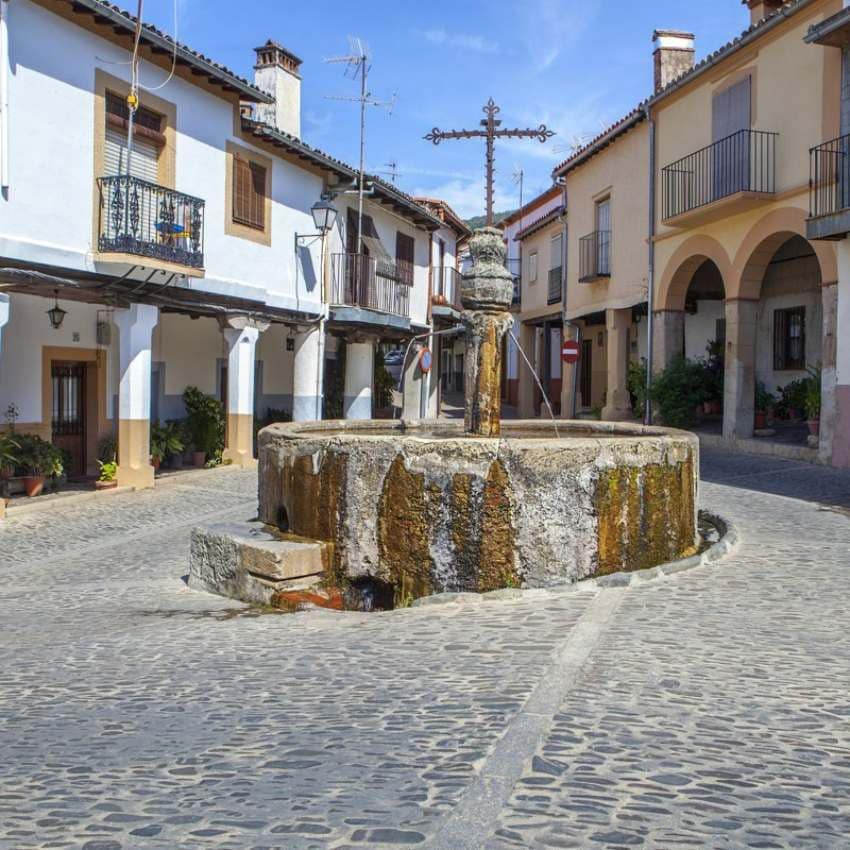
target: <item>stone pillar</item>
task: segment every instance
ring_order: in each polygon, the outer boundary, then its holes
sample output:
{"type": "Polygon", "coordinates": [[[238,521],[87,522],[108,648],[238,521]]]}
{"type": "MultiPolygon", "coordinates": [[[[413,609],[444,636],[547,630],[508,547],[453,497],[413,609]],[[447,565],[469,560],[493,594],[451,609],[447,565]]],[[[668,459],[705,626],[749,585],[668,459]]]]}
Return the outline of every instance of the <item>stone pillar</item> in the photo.
{"type": "Polygon", "coordinates": [[[847,238],[837,243],[838,277],[836,305],[836,356],[834,410],[834,426],[832,442],[832,464],[839,467],[850,468],[850,242],[847,238]]]}
{"type": "Polygon", "coordinates": [[[344,419],[365,420],[372,418],[372,405],[374,366],[374,342],[371,338],[367,339],[357,338],[346,343],[346,356],[344,390],[344,419]]]}
{"type": "Polygon", "coordinates": [[[423,376],[419,368],[419,358],[424,346],[417,341],[410,348],[404,370],[402,385],[402,408],[401,415],[402,419],[413,420],[421,418],[423,376]]]}
{"type": "Polygon", "coordinates": [[[663,371],[670,362],[677,356],[684,354],[684,334],[685,312],[681,310],[662,310],[653,312],[653,373],[657,374],[663,371]]]}
{"type": "Polygon", "coordinates": [[[496,436],[500,435],[501,405],[501,355],[504,336],[513,324],[513,316],[507,312],[490,312],[477,311],[463,314],[467,323],[465,393],[466,397],[465,414],[465,432],[481,436],[496,436]]]}
{"type": "Polygon", "coordinates": [[[838,289],[837,283],[832,283],[821,288],[823,322],[822,333],[822,350],[821,361],[822,367],[820,424],[818,448],[820,458],[826,463],[830,463],[832,459],[836,414],[836,333],[838,289]]]}
{"type": "Polygon", "coordinates": [[[748,438],[753,437],[754,417],[755,366],[756,317],[758,302],[754,300],[736,299],[725,301],[726,329],[723,428],[723,437],[748,438]]]}
{"type": "Polygon", "coordinates": [[[534,325],[524,323],[520,325],[519,343],[524,355],[518,351],[518,370],[517,374],[518,388],[518,412],[520,419],[530,419],[535,417],[535,404],[536,382],[530,366],[525,360],[526,356],[534,368],[535,361],[536,329],[534,325]]]}
{"type": "Polygon", "coordinates": [[[234,317],[227,320],[223,332],[227,348],[227,420],[225,449],[222,456],[223,460],[242,467],[253,467],[256,463],[253,451],[253,440],[256,345],[260,333],[268,328],[268,323],[258,323],[245,317],[234,317]]]}
{"type": "Polygon", "coordinates": [[[611,309],[606,311],[607,345],[607,384],[606,403],[601,412],[601,419],[609,421],[620,421],[632,418],[631,400],[627,385],[627,372],[629,352],[629,331],[631,324],[631,308],[611,309]]]}
{"type": "Polygon", "coordinates": [[[299,327],[296,331],[294,346],[293,385],[293,421],[315,421],[322,419],[322,388],[323,366],[321,361],[323,330],[319,324],[299,327]]]}
{"type": "Polygon", "coordinates": [[[119,486],[131,486],[138,489],[152,487],[154,483],[154,470],[150,462],[151,359],[152,334],[159,317],[158,307],[146,304],[134,304],[127,308],[114,310],[114,318],[120,334],[119,351],[118,467],[117,479],[119,486]]]}

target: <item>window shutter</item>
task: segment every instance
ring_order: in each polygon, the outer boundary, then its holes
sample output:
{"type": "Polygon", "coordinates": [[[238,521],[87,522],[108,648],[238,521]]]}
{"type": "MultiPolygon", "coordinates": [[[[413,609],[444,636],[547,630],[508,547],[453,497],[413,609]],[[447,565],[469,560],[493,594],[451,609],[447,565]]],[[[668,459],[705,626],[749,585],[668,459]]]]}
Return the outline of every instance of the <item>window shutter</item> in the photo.
{"type": "Polygon", "coordinates": [[[265,228],[265,196],[266,168],[259,164],[248,160],[236,154],[233,159],[233,221],[261,230],[265,228]]]}
{"type": "Polygon", "coordinates": [[[774,370],[785,370],[786,359],[787,355],[786,351],[787,329],[787,311],[779,309],[774,311],[774,370]]]}
{"type": "MultiPolygon", "coordinates": [[[[153,183],[158,183],[158,176],[159,146],[147,139],[140,137],[135,137],[130,165],[131,176],[153,183]]],[[[104,154],[104,176],[108,177],[126,174],[127,166],[127,134],[114,127],[106,127],[104,154]]]]}

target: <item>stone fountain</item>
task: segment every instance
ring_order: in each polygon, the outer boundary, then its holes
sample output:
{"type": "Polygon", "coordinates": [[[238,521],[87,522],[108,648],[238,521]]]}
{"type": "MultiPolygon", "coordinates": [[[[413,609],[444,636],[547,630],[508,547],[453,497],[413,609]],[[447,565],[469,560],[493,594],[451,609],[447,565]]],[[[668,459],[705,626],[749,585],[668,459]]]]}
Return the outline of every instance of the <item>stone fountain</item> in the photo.
{"type": "Polygon", "coordinates": [[[461,293],[466,331],[465,421],[329,421],[272,425],[259,433],[259,522],[196,531],[192,541],[192,585],[245,600],[286,606],[307,601],[339,607],[361,607],[381,598],[386,607],[445,590],[483,592],[506,587],[545,587],[618,571],[643,569],[693,554],[697,543],[696,505],[699,445],[693,434],[635,424],[576,421],[500,421],[501,342],[513,323],[509,311],[514,282],[505,268],[501,232],[485,227],[471,239],[472,268],[462,279],[461,293]]]}

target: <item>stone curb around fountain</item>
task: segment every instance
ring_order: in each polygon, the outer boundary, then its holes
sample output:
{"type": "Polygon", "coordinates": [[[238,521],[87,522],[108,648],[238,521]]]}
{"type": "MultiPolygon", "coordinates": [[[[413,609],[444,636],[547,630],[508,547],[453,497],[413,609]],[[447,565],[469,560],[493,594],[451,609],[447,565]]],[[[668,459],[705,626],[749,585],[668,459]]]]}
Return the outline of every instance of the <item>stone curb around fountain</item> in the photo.
{"type": "Polygon", "coordinates": [[[428,606],[466,603],[483,604],[488,602],[528,600],[540,596],[588,591],[601,588],[624,587],[641,584],[691,570],[717,562],[731,552],[739,540],[737,529],[731,521],[721,515],[700,510],[700,519],[714,526],[719,534],[719,539],[698,555],[661,564],[649,569],[634,571],[622,571],[595,578],[589,578],[572,584],[542,589],[505,588],[480,594],[463,592],[437,594],[415,600],[411,607],[415,608],[428,606]]]}

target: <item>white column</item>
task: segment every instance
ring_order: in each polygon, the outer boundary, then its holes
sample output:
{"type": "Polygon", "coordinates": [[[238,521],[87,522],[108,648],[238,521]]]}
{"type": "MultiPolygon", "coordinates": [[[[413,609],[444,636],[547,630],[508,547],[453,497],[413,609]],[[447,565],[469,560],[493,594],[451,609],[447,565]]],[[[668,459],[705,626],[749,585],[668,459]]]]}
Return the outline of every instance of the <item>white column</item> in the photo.
{"type": "Polygon", "coordinates": [[[0,355],[2,355],[2,348],[3,332],[4,326],[8,323],[10,315],[10,296],[4,293],[0,293],[0,355]]]}
{"type": "Polygon", "coordinates": [[[152,487],[154,482],[154,470],[150,463],[151,356],[152,335],[159,318],[158,307],[146,304],[134,304],[128,308],[115,310],[114,319],[120,333],[119,356],[118,465],[118,485],[140,488],[152,487]]]}
{"type": "Polygon", "coordinates": [[[346,357],[344,391],[344,418],[349,419],[360,420],[372,418],[372,395],[374,364],[374,343],[371,339],[367,341],[352,341],[346,343],[346,357]]]}
{"type": "Polygon", "coordinates": [[[222,460],[245,467],[253,466],[256,462],[253,455],[253,425],[254,413],[256,345],[261,331],[267,328],[267,324],[260,325],[254,321],[239,317],[228,321],[229,326],[223,328],[228,358],[227,416],[226,443],[222,460]]]}
{"type": "Polygon", "coordinates": [[[421,412],[422,404],[422,382],[423,376],[419,368],[419,358],[424,345],[417,342],[410,347],[405,366],[402,387],[403,392],[402,401],[402,418],[408,420],[414,420],[422,418],[421,412]]]}
{"type": "Polygon", "coordinates": [[[322,419],[321,394],[322,364],[321,360],[322,340],[322,330],[320,324],[298,327],[295,335],[293,387],[293,405],[292,409],[293,421],[315,421],[322,419]]]}

